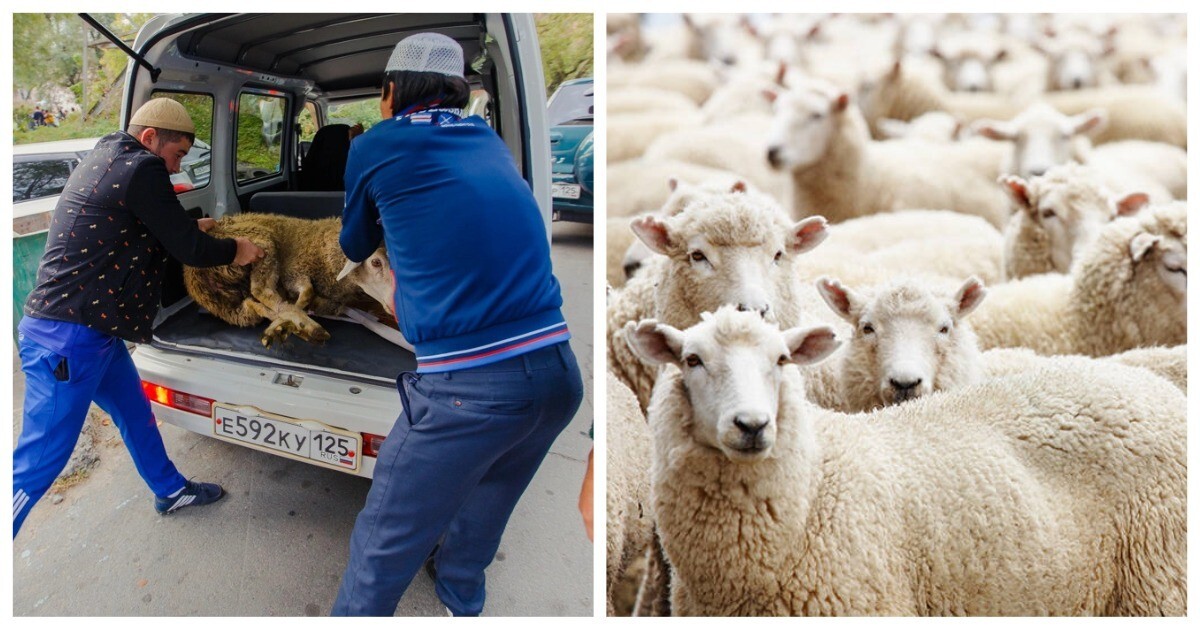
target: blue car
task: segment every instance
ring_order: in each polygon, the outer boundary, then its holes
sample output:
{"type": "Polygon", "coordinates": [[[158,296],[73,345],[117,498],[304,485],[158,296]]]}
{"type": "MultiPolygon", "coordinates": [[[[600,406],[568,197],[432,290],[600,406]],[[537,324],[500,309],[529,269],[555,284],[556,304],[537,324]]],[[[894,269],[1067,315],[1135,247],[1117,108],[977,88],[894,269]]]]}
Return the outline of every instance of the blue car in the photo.
{"type": "Polygon", "coordinates": [[[594,117],[594,85],[592,77],[563,82],[549,100],[547,107],[550,129],[552,164],[551,194],[553,199],[553,219],[558,220],[593,223],[594,149],[593,131],[594,117]]]}

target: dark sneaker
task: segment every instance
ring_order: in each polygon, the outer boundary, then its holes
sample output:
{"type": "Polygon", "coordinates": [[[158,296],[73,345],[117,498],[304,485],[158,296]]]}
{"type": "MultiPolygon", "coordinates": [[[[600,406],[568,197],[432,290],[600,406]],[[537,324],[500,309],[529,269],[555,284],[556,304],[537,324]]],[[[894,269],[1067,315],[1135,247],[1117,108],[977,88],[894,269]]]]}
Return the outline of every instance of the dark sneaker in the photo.
{"type": "Polygon", "coordinates": [[[185,507],[203,505],[215,502],[224,496],[225,492],[221,486],[211,483],[206,483],[187,481],[184,489],[178,494],[173,497],[155,497],[155,509],[161,514],[169,514],[185,507]]]}

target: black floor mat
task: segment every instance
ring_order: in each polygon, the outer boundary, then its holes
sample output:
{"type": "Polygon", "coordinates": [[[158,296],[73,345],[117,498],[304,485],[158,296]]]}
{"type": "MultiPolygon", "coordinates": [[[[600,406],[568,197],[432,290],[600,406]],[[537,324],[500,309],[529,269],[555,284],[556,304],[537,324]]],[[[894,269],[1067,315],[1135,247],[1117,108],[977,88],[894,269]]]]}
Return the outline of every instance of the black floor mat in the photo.
{"type": "Polygon", "coordinates": [[[261,345],[260,338],[268,323],[248,328],[235,327],[200,309],[195,303],[191,303],[155,327],[153,343],[155,347],[203,355],[210,351],[219,352],[241,362],[271,365],[303,365],[304,369],[341,378],[352,378],[356,375],[371,377],[375,380],[393,382],[400,372],[416,370],[416,360],[412,353],[389,342],[359,324],[321,318],[319,322],[332,336],[325,344],[312,344],[293,336],[266,349],[261,345]]]}

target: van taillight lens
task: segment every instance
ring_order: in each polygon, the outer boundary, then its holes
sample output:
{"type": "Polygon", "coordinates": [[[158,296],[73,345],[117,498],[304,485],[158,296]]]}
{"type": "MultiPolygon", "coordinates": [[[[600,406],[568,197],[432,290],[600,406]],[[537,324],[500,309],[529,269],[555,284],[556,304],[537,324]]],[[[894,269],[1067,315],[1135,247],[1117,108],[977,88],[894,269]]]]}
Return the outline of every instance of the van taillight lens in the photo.
{"type": "Polygon", "coordinates": [[[212,416],[213,400],[172,389],[146,381],[142,381],[142,386],[147,398],[151,401],[172,408],[204,416],[212,416]]]}
{"type": "Polygon", "coordinates": [[[374,457],[378,457],[379,450],[384,442],[386,436],[377,435],[363,432],[362,434],[362,451],[364,456],[374,457]]]}

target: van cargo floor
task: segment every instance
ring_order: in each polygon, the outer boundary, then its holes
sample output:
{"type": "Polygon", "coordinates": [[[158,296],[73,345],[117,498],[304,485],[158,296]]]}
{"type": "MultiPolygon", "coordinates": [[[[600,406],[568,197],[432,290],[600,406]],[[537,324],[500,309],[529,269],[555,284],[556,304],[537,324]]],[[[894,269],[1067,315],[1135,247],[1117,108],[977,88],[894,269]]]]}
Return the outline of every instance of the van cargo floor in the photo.
{"type": "Polygon", "coordinates": [[[341,378],[368,378],[375,381],[393,383],[400,372],[416,370],[416,362],[414,354],[389,342],[357,323],[322,318],[317,321],[330,333],[331,339],[323,344],[312,344],[293,336],[266,349],[261,345],[260,338],[267,325],[265,321],[258,326],[246,328],[232,326],[203,310],[193,302],[168,317],[155,328],[152,343],[154,347],[199,355],[220,355],[237,361],[279,367],[291,367],[341,378]]]}

